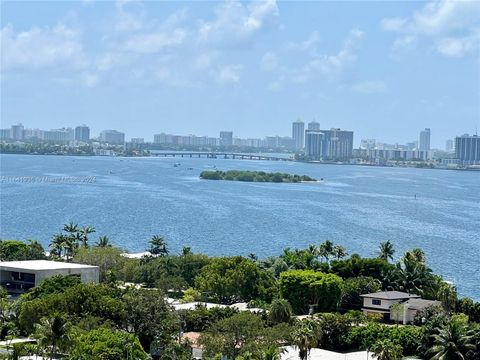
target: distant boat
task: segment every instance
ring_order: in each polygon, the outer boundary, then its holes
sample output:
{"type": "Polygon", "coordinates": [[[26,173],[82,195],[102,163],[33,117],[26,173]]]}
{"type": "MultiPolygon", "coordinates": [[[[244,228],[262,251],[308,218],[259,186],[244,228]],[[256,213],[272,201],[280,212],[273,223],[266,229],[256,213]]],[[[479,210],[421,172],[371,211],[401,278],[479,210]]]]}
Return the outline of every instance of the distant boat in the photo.
{"type": "Polygon", "coordinates": [[[180,166],[180,163],[174,163],[174,167],[176,167],[180,166]]]}
{"type": "Polygon", "coordinates": [[[187,168],[187,170],[194,170],[192,169],[194,168],[191,167],[187,168]]]}

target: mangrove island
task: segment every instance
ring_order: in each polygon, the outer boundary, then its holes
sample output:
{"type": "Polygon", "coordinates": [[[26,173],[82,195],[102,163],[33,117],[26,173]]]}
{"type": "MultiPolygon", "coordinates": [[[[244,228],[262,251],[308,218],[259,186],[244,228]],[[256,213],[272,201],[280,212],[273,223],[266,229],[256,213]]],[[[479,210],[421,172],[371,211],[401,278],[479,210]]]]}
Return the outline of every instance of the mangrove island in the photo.
{"type": "Polygon", "coordinates": [[[221,171],[218,170],[214,171],[205,171],[201,172],[200,177],[201,179],[214,180],[227,180],[234,181],[257,182],[291,183],[308,182],[316,182],[317,180],[306,175],[289,174],[276,172],[277,173],[268,173],[261,171],[241,171],[237,170],[221,171]]]}

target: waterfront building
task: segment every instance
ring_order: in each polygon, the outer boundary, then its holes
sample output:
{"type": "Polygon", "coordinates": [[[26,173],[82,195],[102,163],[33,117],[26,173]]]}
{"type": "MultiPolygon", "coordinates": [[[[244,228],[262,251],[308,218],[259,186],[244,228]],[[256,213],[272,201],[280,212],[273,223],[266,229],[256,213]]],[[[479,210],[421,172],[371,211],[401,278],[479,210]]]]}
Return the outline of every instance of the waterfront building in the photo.
{"type": "Polygon", "coordinates": [[[74,129],[70,128],[63,128],[59,129],[54,129],[47,131],[42,131],[41,134],[41,139],[45,141],[52,142],[59,142],[63,143],[68,142],[74,140],[74,129]]]}
{"type": "Polygon", "coordinates": [[[343,160],[352,157],[353,151],[353,131],[346,131],[339,128],[333,128],[329,130],[320,130],[324,134],[322,154],[324,159],[337,160],[343,160]]]}
{"type": "Polygon", "coordinates": [[[360,148],[369,150],[371,149],[375,149],[376,145],[376,140],[374,139],[362,139],[361,141],[360,148]]]}
{"type": "Polygon", "coordinates": [[[419,150],[428,151],[430,150],[430,144],[431,132],[430,128],[426,128],[420,132],[419,143],[419,150]]]}
{"type": "Polygon", "coordinates": [[[308,123],[308,128],[306,129],[311,130],[318,130],[316,131],[320,130],[320,123],[316,122],[317,121],[313,121],[308,123]]]}
{"type": "Polygon", "coordinates": [[[455,150],[456,158],[463,164],[480,164],[480,136],[476,135],[471,136],[467,134],[455,138],[455,150]]]}
{"type": "Polygon", "coordinates": [[[90,139],[90,128],[86,125],[82,124],[84,125],[77,126],[75,129],[75,140],[77,141],[88,142],[90,139]]]}
{"type": "Polygon", "coordinates": [[[303,121],[298,120],[292,123],[292,136],[294,143],[294,145],[295,149],[300,150],[304,148],[305,129],[305,125],[303,121]]]}
{"type": "Polygon", "coordinates": [[[41,260],[28,260],[26,261],[8,261],[0,262],[0,283],[7,291],[11,295],[15,297],[20,295],[32,288],[39,285],[44,279],[57,275],[72,276],[77,277],[84,283],[99,283],[99,267],[88,265],[72,263],[41,260]]]}
{"type": "Polygon", "coordinates": [[[447,141],[446,139],[445,151],[448,152],[454,152],[454,141],[452,139],[448,139],[447,141]]]}
{"type": "Polygon", "coordinates": [[[0,129],[0,140],[7,140],[11,139],[11,129],[7,128],[9,129],[0,129]]]}
{"type": "Polygon", "coordinates": [[[308,158],[314,160],[321,160],[323,153],[324,133],[318,130],[305,130],[305,153],[308,158]]]}
{"type": "Polygon", "coordinates": [[[39,129],[25,129],[24,132],[24,139],[42,139],[43,137],[43,131],[39,129]]]}
{"type": "Polygon", "coordinates": [[[233,132],[231,131],[221,131],[220,134],[220,145],[223,146],[232,146],[233,144],[233,132]]]}
{"type": "Polygon", "coordinates": [[[11,127],[10,134],[10,138],[13,140],[23,140],[24,138],[24,126],[20,123],[16,124],[18,125],[12,125],[11,127]]]}
{"type": "Polygon", "coordinates": [[[418,149],[419,145],[418,147],[418,141],[415,140],[415,141],[408,142],[406,145],[407,149],[410,150],[414,150],[418,149]]]}
{"type": "Polygon", "coordinates": [[[363,149],[359,148],[361,149],[356,149],[355,154],[356,157],[365,158],[371,161],[375,161],[377,163],[383,163],[387,161],[425,161],[429,160],[429,151],[413,150],[385,149],[363,149]]]}
{"type": "Polygon", "coordinates": [[[422,310],[430,306],[437,305],[441,305],[441,302],[437,301],[423,299],[418,295],[397,291],[384,291],[360,295],[363,299],[363,305],[362,310],[367,317],[370,314],[378,314],[382,315],[384,320],[389,321],[394,320],[398,322],[402,322],[404,325],[413,322],[414,318],[418,311],[422,310]],[[399,308],[394,307],[397,304],[401,304],[399,308]]]}
{"type": "Polygon", "coordinates": [[[114,144],[124,144],[125,142],[125,134],[116,130],[103,130],[100,134],[100,141],[103,142],[114,144]]]}

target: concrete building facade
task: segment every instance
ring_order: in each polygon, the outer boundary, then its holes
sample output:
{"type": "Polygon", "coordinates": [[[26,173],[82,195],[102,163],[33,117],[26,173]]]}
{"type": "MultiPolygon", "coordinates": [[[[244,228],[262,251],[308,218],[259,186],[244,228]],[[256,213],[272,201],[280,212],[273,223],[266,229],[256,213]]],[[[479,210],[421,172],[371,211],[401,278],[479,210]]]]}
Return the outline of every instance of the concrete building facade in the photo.
{"type": "Polygon", "coordinates": [[[0,284],[7,289],[8,293],[13,296],[17,296],[40,284],[45,279],[56,275],[73,276],[79,277],[83,283],[99,283],[99,266],[94,266],[81,264],[41,260],[28,260],[26,261],[10,261],[0,262],[0,284]]]}
{"type": "Polygon", "coordinates": [[[431,132],[430,128],[426,128],[420,132],[419,143],[419,150],[428,151],[430,150],[430,146],[431,132]]]}
{"type": "Polygon", "coordinates": [[[480,164],[480,136],[476,135],[471,136],[467,134],[455,138],[455,150],[456,158],[463,164],[480,164]]]}
{"type": "Polygon", "coordinates": [[[300,150],[304,148],[305,129],[305,125],[304,122],[298,120],[292,123],[292,136],[294,143],[294,145],[295,149],[300,150]]]}

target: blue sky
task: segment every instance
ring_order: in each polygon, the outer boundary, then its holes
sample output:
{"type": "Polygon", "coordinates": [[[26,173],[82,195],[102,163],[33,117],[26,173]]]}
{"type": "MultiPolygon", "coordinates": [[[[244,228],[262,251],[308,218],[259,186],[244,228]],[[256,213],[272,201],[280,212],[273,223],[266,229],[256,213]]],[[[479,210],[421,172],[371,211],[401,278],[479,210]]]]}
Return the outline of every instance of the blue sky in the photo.
{"type": "Polygon", "coordinates": [[[443,149],[446,139],[480,128],[480,74],[479,70],[480,2],[443,0],[418,2],[336,1],[285,2],[272,0],[251,2],[229,1],[222,2],[106,1],[1,1],[1,127],[21,121],[25,126],[50,129],[87,123],[92,129],[93,135],[104,129],[113,128],[126,132],[127,137],[144,137],[151,141],[154,133],[164,132],[216,136],[220,130],[233,130],[235,136],[250,137],[291,134],[291,122],[299,118],[307,122],[316,119],[324,128],[339,127],[355,131],[355,143],[365,137],[392,143],[402,143],[416,139],[420,130],[426,127],[432,128],[432,144],[443,149]]]}

